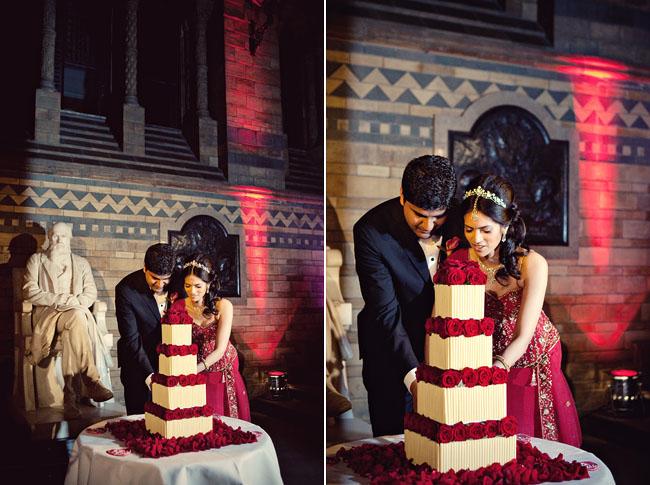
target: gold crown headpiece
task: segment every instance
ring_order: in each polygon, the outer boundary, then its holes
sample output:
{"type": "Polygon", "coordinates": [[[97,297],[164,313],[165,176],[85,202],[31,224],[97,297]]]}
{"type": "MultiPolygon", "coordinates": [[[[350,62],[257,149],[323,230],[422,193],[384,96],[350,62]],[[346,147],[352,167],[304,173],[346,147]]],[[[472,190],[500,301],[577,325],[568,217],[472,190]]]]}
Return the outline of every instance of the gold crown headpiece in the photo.
{"type": "Polygon", "coordinates": [[[479,198],[480,197],[488,199],[505,209],[507,207],[506,203],[502,199],[492,192],[488,191],[484,189],[480,186],[479,186],[471,190],[465,192],[463,199],[464,200],[472,196],[476,196],[473,207],[472,212],[472,217],[474,221],[478,219],[477,203],[479,198]]]}
{"type": "Polygon", "coordinates": [[[189,262],[188,262],[183,265],[183,269],[184,269],[191,266],[199,268],[209,273],[211,272],[209,268],[205,265],[196,261],[197,260],[193,260],[189,262]]]}

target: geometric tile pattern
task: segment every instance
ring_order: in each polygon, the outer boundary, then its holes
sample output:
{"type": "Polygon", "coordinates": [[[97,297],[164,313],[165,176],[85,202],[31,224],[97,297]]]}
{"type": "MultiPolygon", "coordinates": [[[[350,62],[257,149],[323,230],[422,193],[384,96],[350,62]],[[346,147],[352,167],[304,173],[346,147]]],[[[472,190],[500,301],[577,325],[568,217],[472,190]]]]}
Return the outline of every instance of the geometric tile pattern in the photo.
{"type": "Polygon", "coordinates": [[[176,218],[189,209],[200,207],[211,208],[223,215],[233,224],[244,224],[267,225],[275,227],[322,229],[323,223],[321,216],[274,210],[257,210],[250,208],[230,207],[222,203],[198,203],[193,201],[171,200],[166,199],[87,192],[76,190],[42,188],[11,184],[0,185],[0,207],[30,207],[42,209],[55,209],[88,213],[115,214],[131,216],[156,216],[168,218],[176,218]]]}
{"type": "Polygon", "coordinates": [[[468,106],[481,97],[494,92],[509,92],[524,96],[541,106],[558,122],[584,124],[588,128],[579,130],[581,155],[588,159],[607,159],[613,163],[650,164],[650,112],[650,95],[645,84],[630,80],[619,83],[620,94],[606,96],[601,93],[573,92],[568,75],[550,69],[492,62],[368,44],[358,44],[334,40],[326,55],[326,93],[329,99],[326,114],[328,139],[371,144],[431,148],[433,143],[433,119],[437,113],[460,113],[468,106]],[[603,133],[614,135],[606,140],[603,133]],[[594,138],[590,132],[599,133],[594,138]]]}
{"type": "Polygon", "coordinates": [[[413,105],[434,107],[444,109],[463,109],[480,97],[490,93],[508,91],[523,95],[544,106],[555,119],[561,121],[593,123],[645,130],[650,129],[650,100],[633,100],[622,98],[611,98],[588,95],[575,94],[571,92],[495,82],[377,67],[360,66],[329,61],[329,73],[326,91],[328,96],[392,103],[405,103],[413,105]]]}
{"type": "Polygon", "coordinates": [[[231,196],[217,196],[209,193],[184,190],[166,190],[171,194],[157,193],[153,196],[121,195],[106,192],[115,189],[120,190],[120,184],[93,184],[73,178],[54,177],[56,183],[50,184],[47,175],[41,183],[38,175],[31,175],[29,183],[16,183],[16,179],[5,179],[0,176],[0,232],[37,232],[50,225],[54,221],[64,221],[73,224],[75,235],[83,236],[121,238],[158,239],[160,221],[177,218],[190,208],[212,208],[231,223],[244,226],[247,245],[270,247],[305,249],[323,249],[323,237],[324,225],[321,205],[270,199],[264,207],[241,204],[231,196]],[[52,187],[54,184],[65,188],[52,187]]]}

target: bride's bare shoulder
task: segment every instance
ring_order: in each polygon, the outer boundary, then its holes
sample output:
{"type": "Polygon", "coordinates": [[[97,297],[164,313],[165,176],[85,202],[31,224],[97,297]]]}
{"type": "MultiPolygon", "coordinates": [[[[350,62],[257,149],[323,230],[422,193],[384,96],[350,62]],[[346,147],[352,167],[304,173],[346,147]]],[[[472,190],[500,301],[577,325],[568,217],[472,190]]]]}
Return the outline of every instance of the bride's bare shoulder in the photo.
{"type": "Polygon", "coordinates": [[[215,304],[215,309],[216,307],[217,311],[221,312],[229,310],[232,310],[233,306],[232,302],[229,300],[224,298],[220,298],[215,304]]]}
{"type": "Polygon", "coordinates": [[[540,274],[547,275],[548,271],[548,264],[545,258],[539,253],[533,250],[529,250],[527,254],[521,258],[521,267],[522,277],[525,279],[531,275],[540,274]]]}

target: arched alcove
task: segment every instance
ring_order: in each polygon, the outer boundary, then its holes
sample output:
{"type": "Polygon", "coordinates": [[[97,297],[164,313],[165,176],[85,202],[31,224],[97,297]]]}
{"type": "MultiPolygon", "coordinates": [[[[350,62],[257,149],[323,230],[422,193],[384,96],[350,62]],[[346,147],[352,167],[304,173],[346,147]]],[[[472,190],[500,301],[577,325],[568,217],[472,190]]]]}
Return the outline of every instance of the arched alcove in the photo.
{"type": "MultiPolygon", "coordinates": [[[[187,258],[199,253],[204,253],[210,255],[219,274],[221,291],[220,295],[241,303],[245,302],[247,283],[245,279],[246,272],[245,267],[244,234],[240,228],[232,224],[218,212],[209,208],[195,208],[187,211],[172,223],[161,224],[161,241],[170,243],[177,252],[177,270],[182,268],[182,264],[187,258]]],[[[176,287],[172,290],[180,290],[176,287]]]]}
{"type": "Polygon", "coordinates": [[[481,173],[493,173],[504,177],[512,183],[529,230],[527,240],[549,258],[574,258],[578,256],[578,181],[577,177],[578,155],[577,137],[574,132],[553,119],[545,108],[526,97],[511,93],[494,93],[481,98],[468,107],[460,116],[440,115],[434,118],[434,153],[448,157],[453,161],[459,175],[459,197],[473,177],[481,173]]]}

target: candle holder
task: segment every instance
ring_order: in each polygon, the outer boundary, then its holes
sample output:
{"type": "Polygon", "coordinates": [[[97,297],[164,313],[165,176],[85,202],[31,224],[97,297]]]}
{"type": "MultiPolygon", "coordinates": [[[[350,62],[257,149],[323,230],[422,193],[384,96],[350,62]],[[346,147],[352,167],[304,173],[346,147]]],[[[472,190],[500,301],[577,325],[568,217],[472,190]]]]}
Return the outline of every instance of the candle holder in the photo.
{"type": "Polygon", "coordinates": [[[269,393],[273,399],[286,399],[288,393],[287,376],[286,372],[277,370],[267,372],[268,379],[269,393]]]}
{"type": "Polygon", "coordinates": [[[610,405],[615,414],[625,415],[627,416],[635,414],[642,410],[643,404],[641,397],[641,392],[642,382],[638,371],[627,369],[618,369],[610,371],[611,381],[609,385],[610,395],[610,405]]]}

